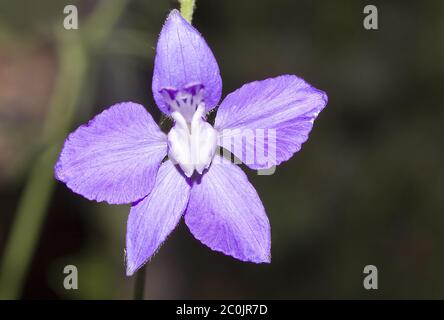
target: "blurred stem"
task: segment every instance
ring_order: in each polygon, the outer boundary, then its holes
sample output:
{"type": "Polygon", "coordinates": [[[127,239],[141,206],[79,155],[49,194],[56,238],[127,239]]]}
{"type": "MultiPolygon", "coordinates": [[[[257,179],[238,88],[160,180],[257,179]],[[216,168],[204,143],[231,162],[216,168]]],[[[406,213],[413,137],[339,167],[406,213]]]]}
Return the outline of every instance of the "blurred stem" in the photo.
{"type": "Polygon", "coordinates": [[[180,11],[182,16],[191,24],[192,20],[193,13],[195,8],[195,0],[179,0],[180,4],[180,11]]]}
{"type": "MultiPolygon", "coordinates": [[[[15,299],[19,295],[33,255],[45,217],[47,208],[54,185],[53,172],[53,166],[60,148],[60,143],[46,146],[44,151],[38,156],[32,167],[19,203],[8,241],[5,250],[0,271],[0,299],[15,299]]],[[[64,36],[60,40],[58,51],[60,69],[58,77],[50,103],[48,115],[44,130],[44,139],[47,143],[49,138],[55,142],[55,138],[65,134],[66,128],[71,122],[73,110],[77,102],[86,67],[86,59],[84,51],[74,32],[70,37],[64,36]],[[55,124],[55,119],[62,120],[55,124]]]]}
{"type": "Polygon", "coordinates": [[[67,31],[58,26],[57,39],[57,49],[59,64],[59,72],[50,102],[48,115],[45,123],[43,135],[44,149],[36,158],[32,166],[21,197],[17,209],[1,263],[0,270],[0,299],[15,299],[19,297],[34,253],[45,218],[47,209],[54,187],[53,168],[64,139],[69,131],[73,118],[75,108],[79,100],[83,83],[87,80],[88,60],[87,49],[94,49],[101,45],[110,33],[115,22],[121,14],[126,4],[127,0],[108,1],[104,0],[99,5],[85,25],[90,25],[90,30],[79,28],[83,32],[67,31]],[[87,43],[91,44],[91,48],[86,48],[83,44],[81,35],[89,36],[95,41],[87,43]],[[98,33],[94,30],[102,30],[98,33]]]}
{"type": "Polygon", "coordinates": [[[146,266],[144,266],[137,272],[136,276],[134,292],[134,300],[143,300],[144,298],[145,283],[146,273],[146,266]]]}
{"type": "Polygon", "coordinates": [[[122,14],[129,0],[115,0],[111,1],[107,0],[102,0],[98,5],[94,12],[85,23],[85,27],[82,34],[85,38],[88,48],[94,50],[101,46],[108,37],[113,29],[114,26],[122,14]]]}

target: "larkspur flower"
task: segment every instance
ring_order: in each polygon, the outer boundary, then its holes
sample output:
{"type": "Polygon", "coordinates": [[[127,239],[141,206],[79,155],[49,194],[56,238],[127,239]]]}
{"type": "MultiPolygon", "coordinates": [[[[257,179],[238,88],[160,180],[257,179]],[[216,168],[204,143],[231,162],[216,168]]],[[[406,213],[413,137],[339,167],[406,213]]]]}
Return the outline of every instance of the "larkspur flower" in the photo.
{"type": "Polygon", "coordinates": [[[73,191],[91,200],[105,201],[111,204],[132,204],[127,224],[126,249],[127,275],[131,275],[151,258],[184,215],[185,222],[193,236],[212,249],[241,260],[259,263],[270,263],[270,225],[261,200],[241,169],[215,152],[219,146],[231,151],[238,159],[246,159],[248,149],[237,144],[245,142],[241,133],[248,129],[254,135],[249,144],[263,143],[267,151],[272,141],[255,134],[258,129],[275,130],[275,160],[264,164],[254,160],[245,164],[253,169],[266,169],[289,159],[307,139],[315,119],[327,102],[326,94],[294,75],[285,75],[249,83],[228,95],[221,103],[216,114],[214,127],[206,121],[206,114],[217,105],[221,97],[222,82],[214,55],[199,32],[181,17],[177,10],[173,10],[168,17],[158,38],[152,86],[153,95],[159,109],[174,120],[174,125],[167,135],[163,133],[143,106],[130,102],[116,104],[70,134],[65,143],[55,168],[55,176],[73,191]]]}

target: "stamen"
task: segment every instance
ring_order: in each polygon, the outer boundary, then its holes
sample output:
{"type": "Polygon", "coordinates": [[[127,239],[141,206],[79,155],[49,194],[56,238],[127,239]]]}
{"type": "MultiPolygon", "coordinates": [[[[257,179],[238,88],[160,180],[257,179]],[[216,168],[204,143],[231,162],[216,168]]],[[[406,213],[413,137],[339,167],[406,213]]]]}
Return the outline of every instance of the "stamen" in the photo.
{"type": "Polygon", "coordinates": [[[200,174],[210,166],[216,150],[217,134],[216,130],[205,120],[205,104],[202,102],[201,91],[197,92],[186,92],[187,96],[180,98],[181,92],[175,94],[175,98],[170,105],[173,111],[171,115],[176,123],[168,134],[169,156],[174,162],[180,166],[187,177],[191,177],[195,171],[200,174]],[[192,109],[192,113],[188,114],[192,109]]]}

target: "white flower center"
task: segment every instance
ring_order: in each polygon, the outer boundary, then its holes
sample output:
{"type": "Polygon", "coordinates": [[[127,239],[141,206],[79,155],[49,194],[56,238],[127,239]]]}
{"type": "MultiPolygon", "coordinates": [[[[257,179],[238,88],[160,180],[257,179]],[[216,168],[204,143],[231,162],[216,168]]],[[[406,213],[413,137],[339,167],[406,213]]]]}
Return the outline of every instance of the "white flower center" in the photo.
{"type": "Polygon", "coordinates": [[[205,110],[205,105],[201,98],[188,93],[178,93],[175,99],[169,103],[173,111],[171,115],[176,123],[168,134],[169,158],[179,165],[187,177],[191,177],[195,169],[200,174],[209,167],[211,163],[216,150],[217,132],[204,118],[205,110]]]}

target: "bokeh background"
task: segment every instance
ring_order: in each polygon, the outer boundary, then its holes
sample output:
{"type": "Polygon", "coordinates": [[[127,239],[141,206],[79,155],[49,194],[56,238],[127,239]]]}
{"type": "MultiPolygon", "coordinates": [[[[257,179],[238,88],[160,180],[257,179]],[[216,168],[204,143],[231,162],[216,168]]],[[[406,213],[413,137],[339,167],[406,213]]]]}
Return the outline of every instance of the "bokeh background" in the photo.
{"type": "MultiPolygon", "coordinates": [[[[224,298],[366,298],[444,298],[444,175],[443,164],[444,114],[443,101],[444,67],[444,1],[371,1],[379,10],[379,31],[368,31],[363,28],[363,9],[368,1],[255,0],[198,0],[193,23],[202,32],[218,60],[224,84],[223,96],[248,82],[286,73],[298,75],[329,94],[329,103],[316,122],[309,140],[291,160],[279,166],[274,176],[258,176],[253,170],[248,173],[266,207],[272,226],[272,263],[266,266],[243,263],[209,250],[194,239],[182,222],[147,266],[145,298],[178,298],[201,299],[224,298]],[[363,267],[369,264],[377,265],[379,272],[379,290],[368,291],[363,288],[363,267]]],[[[155,106],[150,88],[157,35],[169,10],[179,7],[176,1],[147,0],[17,1],[0,0],[0,291],[3,298],[50,299],[131,299],[135,278],[125,278],[124,255],[126,222],[129,206],[113,206],[91,202],[73,193],[54,179],[52,169],[63,140],[70,131],[117,101],[141,102],[158,120],[161,116],[155,106]],[[68,4],[76,4],[80,13],[79,31],[63,30],[63,7],[68,4]],[[78,266],[80,289],[68,291],[63,288],[63,267],[69,264],[78,266]],[[17,290],[18,274],[25,275],[17,290]]]]}

